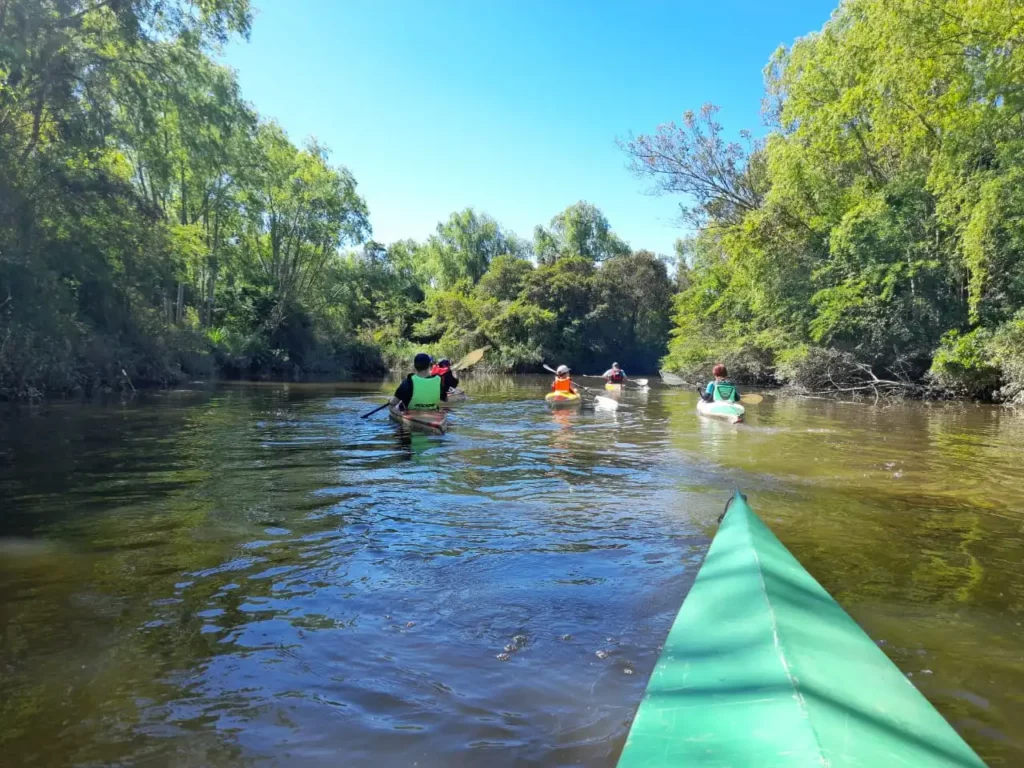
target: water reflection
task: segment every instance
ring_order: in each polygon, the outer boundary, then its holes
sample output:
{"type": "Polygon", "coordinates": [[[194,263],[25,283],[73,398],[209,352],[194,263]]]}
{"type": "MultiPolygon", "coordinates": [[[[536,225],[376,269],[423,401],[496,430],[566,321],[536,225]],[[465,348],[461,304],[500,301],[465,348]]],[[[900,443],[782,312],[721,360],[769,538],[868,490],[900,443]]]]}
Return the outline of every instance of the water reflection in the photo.
{"type": "Polygon", "coordinates": [[[361,420],[388,387],[236,386],[143,396],[138,403],[108,407],[57,405],[35,414],[13,409],[1,417],[0,640],[0,745],[13,763],[235,765],[247,762],[452,765],[613,764],[665,632],[702,557],[726,492],[739,484],[775,531],[992,764],[1024,762],[1024,747],[1014,740],[1024,711],[1016,693],[1024,685],[1021,503],[1024,499],[1017,461],[1023,421],[995,409],[907,406],[891,409],[767,398],[739,426],[696,418],[696,394],[680,391],[622,392],[618,411],[549,411],[542,401],[548,378],[472,377],[465,382],[472,398],[452,410],[451,432],[444,438],[402,431],[382,414],[361,420]]]}

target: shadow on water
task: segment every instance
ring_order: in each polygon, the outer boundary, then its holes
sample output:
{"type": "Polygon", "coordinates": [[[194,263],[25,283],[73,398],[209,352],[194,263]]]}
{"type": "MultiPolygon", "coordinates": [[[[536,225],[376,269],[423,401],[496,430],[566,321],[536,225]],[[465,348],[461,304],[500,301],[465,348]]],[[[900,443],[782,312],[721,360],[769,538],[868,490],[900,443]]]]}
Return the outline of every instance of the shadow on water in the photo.
{"type": "MultiPolygon", "coordinates": [[[[984,410],[949,417],[912,409],[875,416],[816,403],[805,408],[767,399],[743,426],[711,425],[695,416],[696,395],[655,389],[644,398],[625,392],[617,412],[550,412],[541,402],[547,378],[467,378],[471,400],[453,408],[448,436],[404,432],[383,414],[361,420],[387,386],[229,386],[188,393],[148,394],[126,405],[49,407],[37,414],[11,410],[0,417],[0,536],[9,542],[0,561],[0,750],[14,764],[338,765],[501,765],[613,765],[665,635],[705,553],[726,492],[741,485],[778,536],[886,649],[993,765],[1024,761],[1024,748],[1005,737],[1023,718],[1024,665],[1019,657],[1024,596],[1020,510],[1024,494],[1008,450],[1021,431],[984,410]],[[972,479],[981,466],[988,474],[984,487],[972,479]]],[[[814,599],[796,594],[791,598],[813,614],[814,599]]]]}

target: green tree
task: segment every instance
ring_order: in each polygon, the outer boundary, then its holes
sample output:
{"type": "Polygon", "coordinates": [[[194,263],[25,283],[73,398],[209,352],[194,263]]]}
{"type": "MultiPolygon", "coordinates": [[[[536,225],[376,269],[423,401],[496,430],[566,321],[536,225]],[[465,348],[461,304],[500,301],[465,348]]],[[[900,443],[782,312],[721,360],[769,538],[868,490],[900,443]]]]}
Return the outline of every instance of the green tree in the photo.
{"type": "Polygon", "coordinates": [[[596,262],[629,252],[628,246],[611,230],[608,220],[597,207],[587,202],[582,201],[570,206],[551,219],[548,230],[538,226],[534,234],[535,253],[539,264],[549,265],[562,258],[581,258],[596,262]]]}

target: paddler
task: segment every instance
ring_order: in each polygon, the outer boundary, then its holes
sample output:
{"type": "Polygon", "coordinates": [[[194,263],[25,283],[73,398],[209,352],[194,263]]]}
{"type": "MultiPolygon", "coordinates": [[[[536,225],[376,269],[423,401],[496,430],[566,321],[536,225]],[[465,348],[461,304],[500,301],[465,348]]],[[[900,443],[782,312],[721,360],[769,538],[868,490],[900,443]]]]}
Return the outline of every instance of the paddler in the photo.
{"type": "Polygon", "coordinates": [[[557,367],[556,372],[556,376],[551,389],[556,392],[570,392],[578,395],[579,391],[573,383],[570,376],[570,369],[564,364],[557,367]]]}
{"type": "Polygon", "coordinates": [[[432,375],[441,376],[443,385],[446,392],[450,392],[458,388],[459,384],[459,380],[451,369],[451,362],[446,358],[434,364],[430,371],[432,375]]]}
{"type": "Polygon", "coordinates": [[[728,378],[727,367],[723,364],[716,364],[713,369],[714,380],[708,384],[704,396],[704,400],[710,402],[717,402],[721,401],[736,402],[740,401],[740,395],[738,389],[728,378]]]}
{"type": "Polygon", "coordinates": [[[618,362],[613,362],[611,368],[601,375],[607,382],[615,384],[623,384],[627,378],[625,371],[621,368],[618,362]]]}
{"type": "Polygon", "coordinates": [[[390,400],[391,405],[400,407],[404,410],[435,410],[439,408],[441,403],[447,400],[448,391],[443,385],[442,377],[431,374],[432,364],[432,358],[427,353],[420,353],[415,356],[413,363],[416,372],[409,375],[399,386],[390,400]]]}

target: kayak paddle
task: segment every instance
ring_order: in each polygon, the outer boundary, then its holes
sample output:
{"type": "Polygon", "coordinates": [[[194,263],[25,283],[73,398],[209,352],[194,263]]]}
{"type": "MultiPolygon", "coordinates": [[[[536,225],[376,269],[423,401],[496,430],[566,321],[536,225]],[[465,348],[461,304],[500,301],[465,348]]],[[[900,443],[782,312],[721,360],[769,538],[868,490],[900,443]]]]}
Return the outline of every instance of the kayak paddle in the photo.
{"type": "Polygon", "coordinates": [[[453,371],[459,371],[470,367],[480,362],[484,355],[492,347],[488,345],[472,351],[457,362],[452,368],[453,371]]]}
{"type": "MultiPolygon", "coordinates": [[[[752,393],[750,394],[745,394],[740,397],[739,402],[748,405],[757,405],[763,401],[763,396],[752,393]]],[[[697,391],[702,400],[706,402],[711,402],[710,397],[702,387],[698,386],[697,391]]]]}
{"type": "Polygon", "coordinates": [[[675,374],[662,370],[659,373],[663,381],[670,386],[684,386],[688,383],[683,378],[675,374]]]}
{"type": "Polygon", "coordinates": [[[364,419],[388,407],[390,403],[388,402],[362,415],[359,417],[364,419]]]}
{"type": "Polygon", "coordinates": [[[618,402],[611,398],[597,394],[592,390],[584,386],[580,385],[580,388],[590,394],[594,399],[595,408],[602,408],[610,410],[617,410],[618,406],[618,402]]]}

